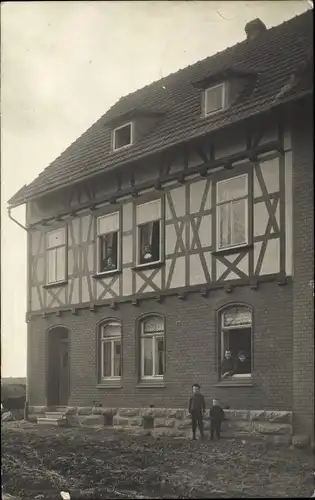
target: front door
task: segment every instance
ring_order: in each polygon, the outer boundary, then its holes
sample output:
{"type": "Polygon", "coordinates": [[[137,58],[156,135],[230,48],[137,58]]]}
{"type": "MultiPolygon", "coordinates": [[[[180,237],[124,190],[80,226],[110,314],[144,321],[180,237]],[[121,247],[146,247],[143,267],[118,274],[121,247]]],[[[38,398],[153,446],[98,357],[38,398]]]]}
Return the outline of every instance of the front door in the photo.
{"type": "Polygon", "coordinates": [[[69,358],[68,339],[60,339],[59,348],[59,377],[58,383],[59,381],[58,388],[58,404],[61,406],[68,404],[69,394],[69,358]]]}

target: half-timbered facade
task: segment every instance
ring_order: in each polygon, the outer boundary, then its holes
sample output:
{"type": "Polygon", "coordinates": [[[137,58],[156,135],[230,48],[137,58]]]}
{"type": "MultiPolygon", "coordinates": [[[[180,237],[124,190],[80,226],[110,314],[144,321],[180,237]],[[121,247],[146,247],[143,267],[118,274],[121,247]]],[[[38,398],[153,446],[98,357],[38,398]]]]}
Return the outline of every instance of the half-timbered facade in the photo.
{"type": "Polygon", "coordinates": [[[148,108],[148,91],[118,103],[77,142],[79,149],[62,155],[31,185],[23,188],[11,201],[11,206],[27,203],[28,259],[28,399],[31,406],[89,406],[97,402],[107,407],[184,407],[192,383],[199,381],[208,400],[215,396],[231,408],[283,410],[295,411],[298,429],[306,425],[310,434],[313,423],[314,380],[312,326],[312,291],[309,284],[313,278],[312,199],[312,135],[310,63],[305,54],[313,30],[309,12],[278,27],[266,31],[256,22],[257,33],[234,48],[235,56],[220,54],[221,64],[216,64],[217,56],[198,63],[188,78],[184,70],[163,80],[160,86],[167,96],[161,101],[156,83],[151,86],[152,109],[148,108]],[[223,376],[222,365],[227,349],[236,357],[241,350],[246,356],[246,364],[228,377],[223,376]],[[292,43],[301,31],[305,48],[295,55],[283,57],[274,40],[282,39],[292,43]],[[190,112],[192,134],[178,133],[178,138],[167,144],[168,112],[170,128],[177,125],[179,131],[190,112]],[[267,69],[262,70],[254,58],[265,47],[264,63],[267,69]],[[178,103],[184,92],[195,97],[185,104],[179,110],[178,103]],[[97,161],[97,151],[101,142],[107,155],[97,161]],[[281,76],[274,72],[275,62],[283,66],[281,76]],[[278,83],[268,91],[272,78],[278,83]],[[160,129],[165,130],[158,140],[155,136],[160,129]],[[198,133],[199,121],[205,128],[198,133]]]}

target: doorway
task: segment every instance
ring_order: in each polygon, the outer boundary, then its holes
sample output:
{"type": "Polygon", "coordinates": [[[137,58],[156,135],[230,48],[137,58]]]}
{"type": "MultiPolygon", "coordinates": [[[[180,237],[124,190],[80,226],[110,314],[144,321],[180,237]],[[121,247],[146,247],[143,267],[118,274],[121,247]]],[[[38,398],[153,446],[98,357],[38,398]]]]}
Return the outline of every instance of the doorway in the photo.
{"type": "Polygon", "coordinates": [[[69,398],[70,380],[69,353],[69,333],[67,328],[60,326],[49,329],[48,332],[48,352],[47,359],[48,363],[47,378],[47,406],[67,406],[69,398]]]}

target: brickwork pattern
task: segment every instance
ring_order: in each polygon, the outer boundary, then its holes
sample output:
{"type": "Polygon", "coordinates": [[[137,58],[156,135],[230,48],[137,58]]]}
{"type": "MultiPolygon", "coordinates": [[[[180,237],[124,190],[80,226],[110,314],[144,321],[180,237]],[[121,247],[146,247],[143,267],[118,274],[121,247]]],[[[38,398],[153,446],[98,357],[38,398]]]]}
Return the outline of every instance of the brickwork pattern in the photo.
{"type": "Polygon", "coordinates": [[[246,287],[235,288],[233,292],[215,291],[205,298],[198,294],[189,294],[186,300],[181,300],[177,297],[166,297],[164,303],[159,303],[152,299],[147,299],[136,306],[126,303],[121,305],[114,311],[107,307],[98,308],[95,312],[83,309],[76,314],[64,313],[59,317],[54,315],[33,318],[29,326],[29,338],[32,342],[29,359],[29,401],[31,405],[45,405],[47,328],[62,325],[69,329],[70,341],[70,406],[92,406],[94,401],[106,407],[139,407],[186,408],[191,391],[191,384],[198,381],[201,385],[209,408],[212,397],[220,398],[222,404],[237,409],[246,409],[291,410],[292,403],[292,285],[280,286],[276,283],[263,283],[257,291],[246,287]],[[218,345],[217,310],[223,306],[237,302],[246,303],[253,307],[253,387],[218,387],[218,345]],[[158,313],[166,315],[166,358],[165,387],[137,387],[139,380],[139,359],[137,318],[146,313],[158,313]],[[121,388],[97,388],[97,324],[109,318],[119,318],[123,323],[123,372],[121,388]]]}
{"type": "Polygon", "coordinates": [[[294,240],[293,251],[294,270],[293,295],[293,396],[295,415],[294,429],[298,432],[312,434],[314,439],[314,303],[311,282],[314,278],[314,194],[313,181],[314,162],[313,143],[314,139],[313,130],[313,106],[308,103],[295,109],[292,139],[293,151],[293,198],[294,202],[293,215],[293,236],[294,240]]]}

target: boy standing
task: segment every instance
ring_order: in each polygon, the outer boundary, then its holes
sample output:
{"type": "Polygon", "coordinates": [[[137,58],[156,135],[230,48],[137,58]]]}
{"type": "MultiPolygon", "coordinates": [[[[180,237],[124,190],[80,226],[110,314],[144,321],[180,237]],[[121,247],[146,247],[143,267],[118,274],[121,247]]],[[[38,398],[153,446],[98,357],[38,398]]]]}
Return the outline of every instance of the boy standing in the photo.
{"type": "Polygon", "coordinates": [[[210,419],[211,427],[210,429],[211,435],[210,439],[213,440],[214,438],[214,434],[215,432],[218,439],[219,441],[220,439],[221,426],[223,419],[224,421],[224,412],[222,408],[219,404],[218,400],[214,399],[213,400],[213,405],[210,410],[210,419]]]}
{"type": "Polygon", "coordinates": [[[193,440],[196,440],[196,432],[197,424],[199,429],[202,440],[204,438],[203,421],[203,414],[205,410],[205,401],[204,397],[200,392],[200,384],[193,384],[192,389],[193,393],[189,401],[189,412],[192,418],[192,426],[193,440]]]}

